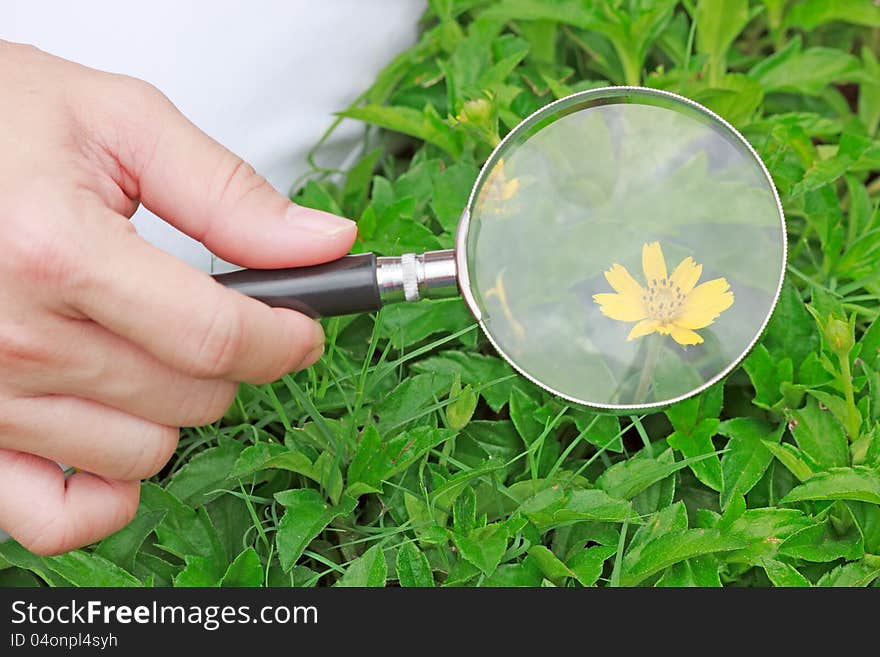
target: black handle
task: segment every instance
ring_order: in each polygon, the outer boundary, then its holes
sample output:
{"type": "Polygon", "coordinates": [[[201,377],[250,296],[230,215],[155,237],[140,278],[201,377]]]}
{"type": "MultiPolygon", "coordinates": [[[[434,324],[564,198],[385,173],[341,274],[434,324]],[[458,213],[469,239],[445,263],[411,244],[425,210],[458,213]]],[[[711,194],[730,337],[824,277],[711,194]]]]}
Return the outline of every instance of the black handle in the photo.
{"type": "Polygon", "coordinates": [[[377,261],[373,253],[346,256],[331,262],[313,266],[275,270],[247,269],[213,276],[218,282],[274,307],[291,308],[313,317],[327,317],[376,310],[382,306],[376,275],[377,261]]]}

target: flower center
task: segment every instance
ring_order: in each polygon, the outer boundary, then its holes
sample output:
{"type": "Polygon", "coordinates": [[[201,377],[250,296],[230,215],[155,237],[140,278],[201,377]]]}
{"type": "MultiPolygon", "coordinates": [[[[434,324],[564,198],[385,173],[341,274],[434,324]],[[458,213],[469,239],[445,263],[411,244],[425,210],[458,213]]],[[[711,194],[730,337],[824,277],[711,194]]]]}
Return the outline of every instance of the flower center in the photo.
{"type": "Polygon", "coordinates": [[[685,300],[685,296],[678,285],[673,284],[671,280],[665,278],[655,279],[649,280],[647,290],[642,300],[650,319],[665,323],[672,321],[680,312],[685,300]]]}

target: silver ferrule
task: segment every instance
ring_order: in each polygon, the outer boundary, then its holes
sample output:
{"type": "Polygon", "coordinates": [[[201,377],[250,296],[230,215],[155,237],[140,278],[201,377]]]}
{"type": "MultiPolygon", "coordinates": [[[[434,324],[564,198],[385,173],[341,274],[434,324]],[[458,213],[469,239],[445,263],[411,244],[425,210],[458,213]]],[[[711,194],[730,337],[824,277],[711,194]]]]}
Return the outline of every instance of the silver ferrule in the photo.
{"type": "Polygon", "coordinates": [[[383,303],[391,303],[403,301],[409,302],[427,298],[439,298],[454,297],[459,295],[456,260],[453,250],[427,252],[423,254],[404,254],[398,257],[378,257],[376,275],[381,299],[383,303]]]}

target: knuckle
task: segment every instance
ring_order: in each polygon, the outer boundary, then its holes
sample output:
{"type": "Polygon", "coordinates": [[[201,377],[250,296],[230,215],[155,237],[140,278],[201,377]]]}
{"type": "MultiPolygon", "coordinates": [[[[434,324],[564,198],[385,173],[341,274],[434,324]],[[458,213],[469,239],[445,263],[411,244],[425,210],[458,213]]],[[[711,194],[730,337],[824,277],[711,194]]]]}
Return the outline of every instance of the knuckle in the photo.
{"type": "Polygon", "coordinates": [[[241,351],[244,340],[244,319],[235,305],[223,303],[216,306],[197,340],[198,344],[194,351],[195,359],[187,372],[198,378],[225,378],[231,374],[241,351]]]}
{"type": "Polygon", "coordinates": [[[53,347],[49,341],[42,340],[32,331],[4,322],[0,324],[0,370],[11,372],[19,371],[36,366],[47,366],[55,363],[58,357],[58,347],[53,347]]]}
{"type": "Polygon", "coordinates": [[[252,166],[231,152],[223,149],[216,168],[218,185],[215,196],[218,205],[234,205],[240,202],[251,194],[266,187],[268,183],[264,177],[258,174],[252,166]]]}
{"type": "Polygon", "coordinates": [[[148,109],[170,103],[169,99],[154,85],[140,78],[122,74],[113,74],[112,77],[116,84],[118,97],[128,105],[129,112],[132,106],[141,109],[148,109]]]}
{"type": "Polygon", "coordinates": [[[1,231],[4,245],[4,267],[10,274],[28,282],[31,287],[40,286],[46,289],[66,286],[76,279],[80,269],[74,256],[75,248],[71,243],[65,231],[54,229],[58,222],[45,222],[37,220],[25,207],[12,211],[7,221],[0,221],[0,225],[7,224],[8,230],[1,231]]]}

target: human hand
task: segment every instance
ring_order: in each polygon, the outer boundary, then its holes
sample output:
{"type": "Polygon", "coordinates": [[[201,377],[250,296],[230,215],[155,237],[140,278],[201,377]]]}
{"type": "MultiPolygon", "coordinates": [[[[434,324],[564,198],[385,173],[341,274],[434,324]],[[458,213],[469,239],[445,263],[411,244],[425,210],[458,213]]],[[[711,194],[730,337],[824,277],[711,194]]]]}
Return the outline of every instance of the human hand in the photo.
{"type": "Polygon", "coordinates": [[[139,481],[158,472],[175,451],[180,426],[207,424],[221,417],[233,399],[239,381],[263,383],[312,364],[323,352],[323,332],[316,322],[294,311],[269,307],[230,290],[140,239],[128,220],[139,202],[225,259],[246,267],[269,268],[309,265],[340,257],[350,249],[357,229],[351,221],[291,204],[245,163],[190,124],[160,92],[142,81],[87,69],[28,47],[0,41],[0,396],[0,526],[31,551],[43,554],[60,553],[104,537],[125,525],[137,509],[139,481]],[[77,472],[66,479],[55,461],[77,467],[77,472]]]}

